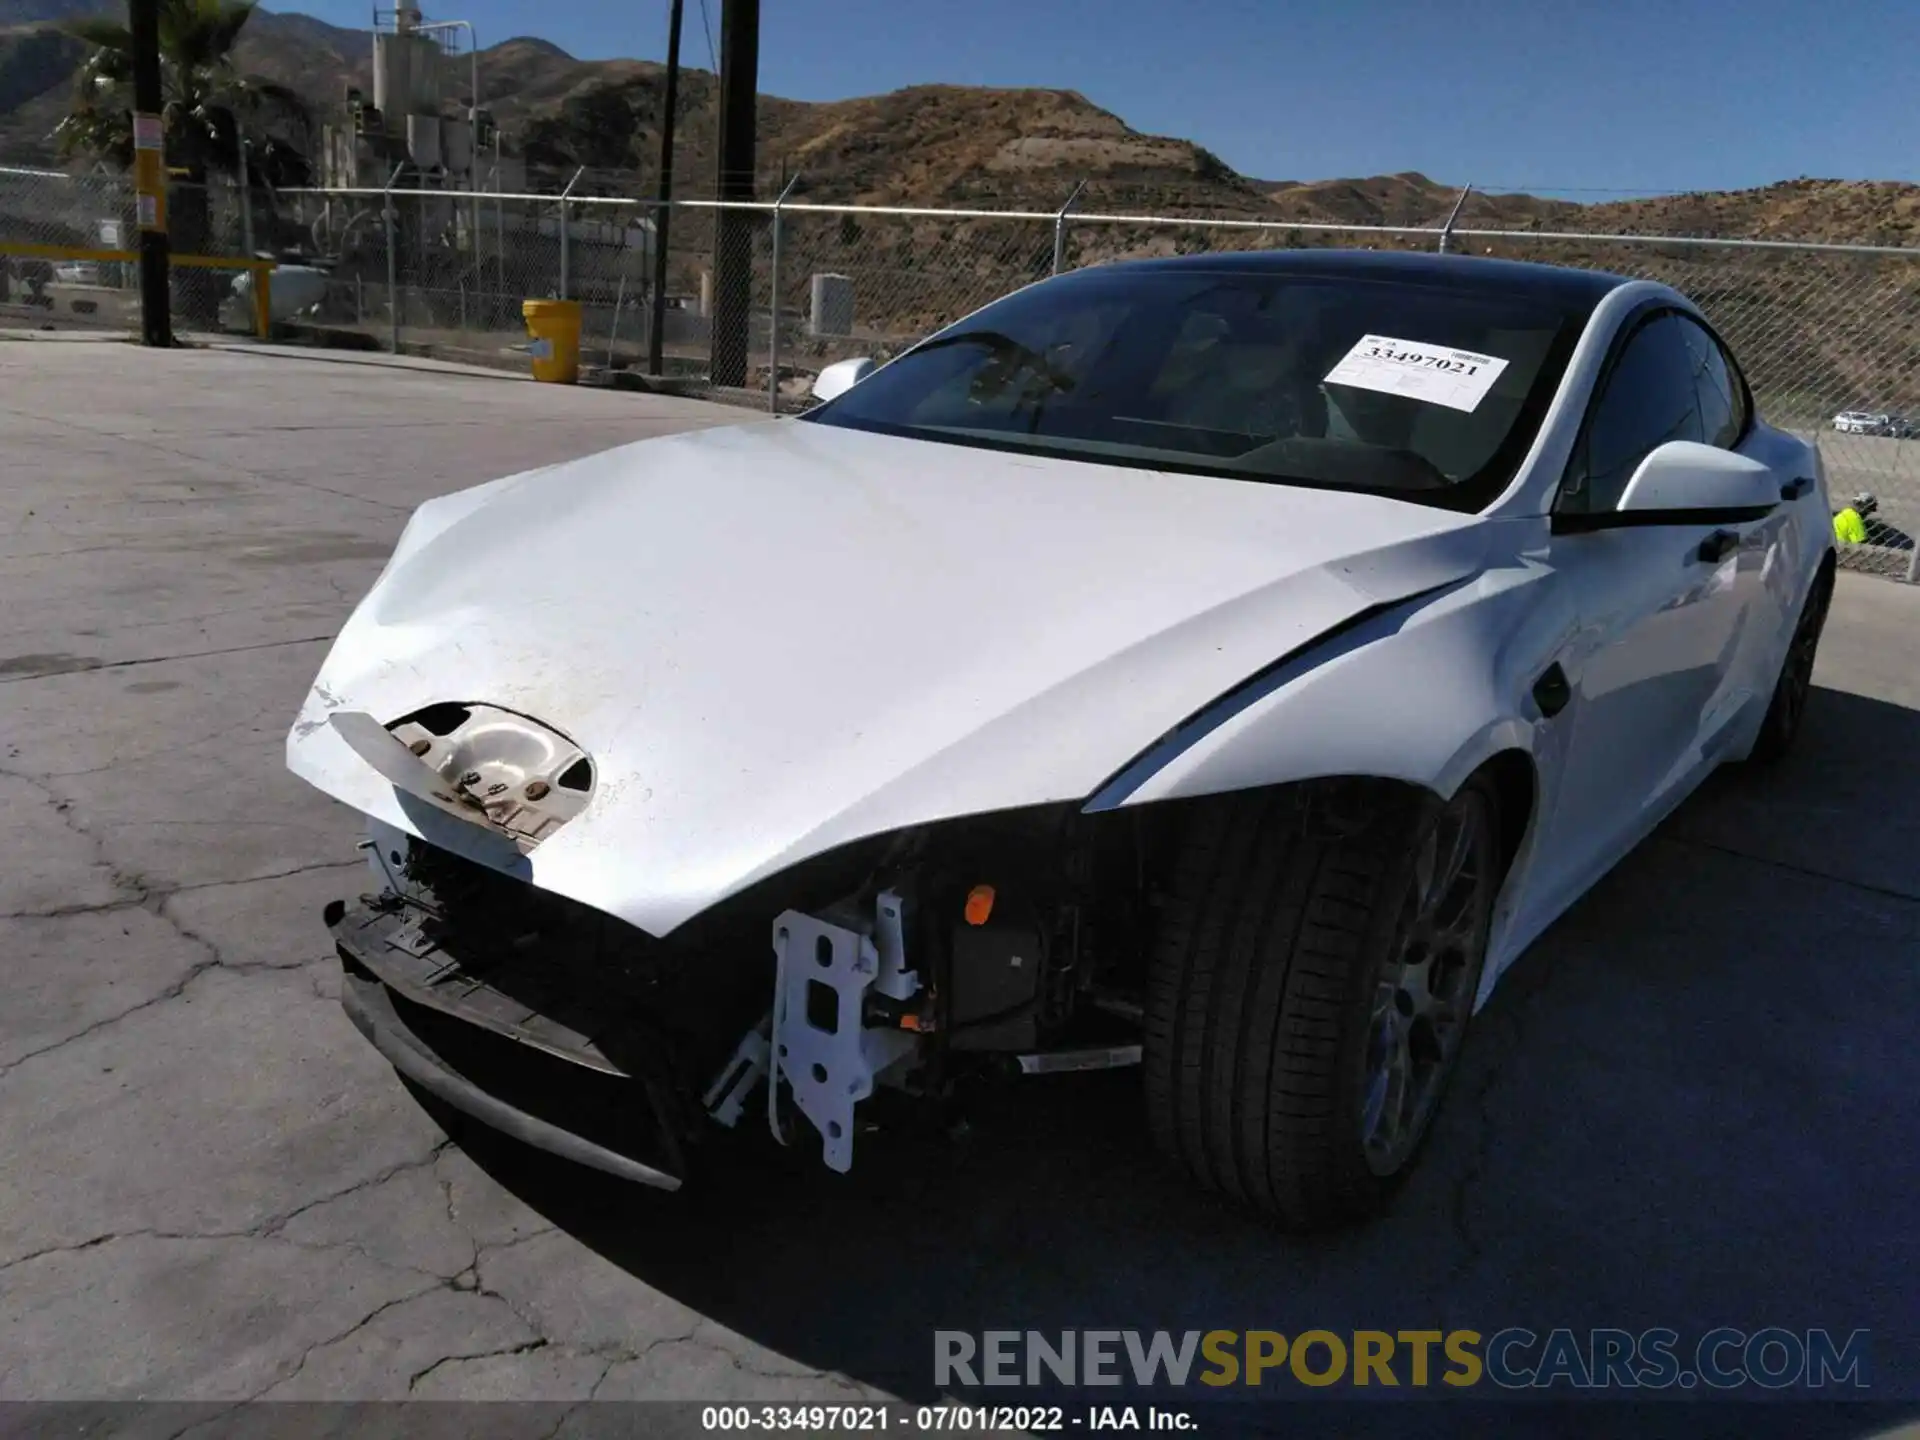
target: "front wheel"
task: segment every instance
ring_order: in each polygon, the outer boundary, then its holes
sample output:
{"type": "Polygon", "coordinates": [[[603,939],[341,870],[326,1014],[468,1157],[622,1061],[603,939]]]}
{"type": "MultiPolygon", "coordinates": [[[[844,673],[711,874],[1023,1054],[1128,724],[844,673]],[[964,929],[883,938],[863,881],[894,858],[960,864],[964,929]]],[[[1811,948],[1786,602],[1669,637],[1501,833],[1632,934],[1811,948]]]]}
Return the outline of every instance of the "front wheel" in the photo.
{"type": "Polygon", "coordinates": [[[1819,570],[1806,597],[1757,737],[1748,758],[1763,764],[1779,760],[1790,750],[1802,727],[1820,639],[1829,610],[1834,583],[1834,572],[1830,565],[1819,570]]]}
{"type": "Polygon", "coordinates": [[[1452,1073],[1474,1006],[1502,867],[1497,796],[1489,779],[1476,776],[1448,801],[1388,787],[1369,788],[1366,812],[1335,825],[1319,823],[1309,787],[1224,797],[1195,817],[1156,946],[1149,988],[1145,1082],[1149,1124],[1159,1148],[1200,1183],[1289,1228],[1316,1228],[1374,1214],[1411,1169],[1452,1073]]]}

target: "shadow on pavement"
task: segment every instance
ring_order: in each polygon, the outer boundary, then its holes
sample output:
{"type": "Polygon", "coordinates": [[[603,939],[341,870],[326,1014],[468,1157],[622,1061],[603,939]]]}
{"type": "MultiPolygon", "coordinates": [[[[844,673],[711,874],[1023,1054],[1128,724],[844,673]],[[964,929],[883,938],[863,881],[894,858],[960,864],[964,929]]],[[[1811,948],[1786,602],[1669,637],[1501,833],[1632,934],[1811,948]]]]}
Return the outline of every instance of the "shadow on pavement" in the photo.
{"type": "MultiPolygon", "coordinates": [[[[722,1325],[795,1359],[918,1400],[932,1398],[935,1329],[1354,1329],[1667,1326],[1695,1338],[1717,1325],[1872,1331],[1870,1398],[1920,1397],[1912,1305],[1920,1264],[1910,1206],[1919,1189],[1920,1092],[1906,1081],[1920,1010],[1914,823],[1920,815],[1920,713],[1820,689],[1796,756],[1768,773],[1723,772],[1526,954],[1483,1013],[1426,1157],[1391,1213],[1366,1228],[1305,1239],[1271,1233],[1196,1194],[1149,1151],[1135,1073],[1023,1080],[975,1098],[962,1131],[863,1135],[850,1176],[831,1175],[809,1152],[745,1146],[677,1197],[648,1192],[548,1159],[470,1123],[457,1127],[468,1152],[501,1183],[614,1264],[722,1325]]],[[[1661,1407],[1630,1422],[1634,1434],[1774,1433],[1770,1416],[1746,1406],[1728,1431],[1696,1406],[1661,1407]]],[[[1886,1431],[1897,1417],[1881,1410],[1790,1408],[1793,1434],[1862,1436],[1886,1431]]],[[[1416,1434],[1442,1411],[1342,1407],[1344,1433],[1416,1434]]],[[[1476,1404],[1474,1428],[1536,1434],[1520,1405],[1498,1421],[1476,1404]]],[[[1600,1433],[1564,1413],[1543,1434],[1600,1433]]]]}

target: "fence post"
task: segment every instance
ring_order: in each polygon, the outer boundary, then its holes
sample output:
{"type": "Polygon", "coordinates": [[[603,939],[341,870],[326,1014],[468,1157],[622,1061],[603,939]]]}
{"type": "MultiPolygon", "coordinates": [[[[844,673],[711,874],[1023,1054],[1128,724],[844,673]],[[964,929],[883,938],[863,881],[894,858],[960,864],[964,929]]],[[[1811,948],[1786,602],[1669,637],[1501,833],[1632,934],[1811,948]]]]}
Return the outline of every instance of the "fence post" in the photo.
{"type": "Polygon", "coordinates": [[[1470,183],[1462,189],[1445,223],[1438,244],[1438,253],[1449,253],[1451,237],[1455,222],[1473,187],[1470,183]]]}
{"type": "Polygon", "coordinates": [[[400,325],[398,304],[396,244],[392,190],[404,166],[396,165],[383,191],[383,220],[384,224],[389,308],[390,353],[398,355],[400,325]]]}
{"type": "Polygon", "coordinates": [[[770,414],[778,414],[781,293],[780,270],[783,231],[782,206],[801,177],[797,171],[787,182],[776,198],[772,214],[770,282],[770,320],[768,402],[770,414]]]}
{"type": "Polygon", "coordinates": [[[623,304],[626,275],[626,266],[623,260],[610,326],[606,350],[606,367],[609,372],[613,371],[615,348],[623,304]]]}
{"type": "Polygon", "coordinates": [[[570,240],[568,217],[570,195],[584,171],[582,167],[577,170],[559,197],[559,275],[558,298],[564,300],[569,298],[569,262],[570,240]]]}
{"type": "Polygon", "coordinates": [[[255,258],[255,246],[253,220],[251,205],[250,162],[250,142],[242,138],[239,145],[240,153],[240,177],[239,175],[243,255],[249,259],[255,258]]]}
{"type": "Polygon", "coordinates": [[[1066,220],[1072,207],[1085,187],[1087,182],[1083,179],[1077,183],[1065,202],[1060,208],[1055,217],[1052,263],[1052,274],[1058,275],[1064,267],[1066,231],[1066,220]]]}

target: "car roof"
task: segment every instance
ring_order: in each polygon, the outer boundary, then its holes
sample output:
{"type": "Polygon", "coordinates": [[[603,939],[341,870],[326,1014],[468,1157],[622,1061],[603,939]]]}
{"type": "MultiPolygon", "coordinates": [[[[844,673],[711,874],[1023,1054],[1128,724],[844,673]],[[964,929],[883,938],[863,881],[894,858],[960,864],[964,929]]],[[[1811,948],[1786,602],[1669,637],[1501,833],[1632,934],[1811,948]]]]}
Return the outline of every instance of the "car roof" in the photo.
{"type": "Polygon", "coordinates": [[[1122,262],[1104,268],[1143,272],[1186,271],[1205,273],[1287,274],[1311,278],[1350,278],[1462,289],[1532,300],[1572,310],[1589,311],[1607,294],[1628,282],[1630,278],[1605,272],[1529,262],[1449,254],[1341,249],[1289,249],[1236,252],[1219,252],[1122,262]]]}

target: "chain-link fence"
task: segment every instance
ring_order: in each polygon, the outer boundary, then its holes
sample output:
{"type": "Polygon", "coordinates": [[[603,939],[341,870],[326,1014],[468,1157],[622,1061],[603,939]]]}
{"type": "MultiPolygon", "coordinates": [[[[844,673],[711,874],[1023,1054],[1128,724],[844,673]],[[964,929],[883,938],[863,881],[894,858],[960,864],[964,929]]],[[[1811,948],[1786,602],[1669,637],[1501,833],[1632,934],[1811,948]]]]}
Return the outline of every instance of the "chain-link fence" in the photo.
{"type": "MultiPolygon", "coordinates": [[[[1820,445],[1836,503],[1870,492],[1869,542],[1845,547],[1846,564],[1913,580],[1920,521],[1920,249],[1477,228],[1339,226],[1201,215],[1090,213],[1085,203],[1051,211],[883,207],[796,202],[655,201],[574,193],[538,195],[403,188],[245,193],[218,183],[172,187],[169,222],[177,254],[274,256],[271,317],[281,337],[365,348],[406,349],[488,364],[526,365],[525,299],[563,297],[582,304],[582,364],[605,371],[649,372],[785,411],[802,408],[822,366],[857,354],[882,359],[1011,290],[1061,270],[1128,259],[1235,249],[1333,247],[1456,251],[1581,266],[1668,282],[1698,302],[1740,355],[1765,416],[1820,445]]],[[[77,254],[131,246],[133,199],[124,178],[0,169],[0,318],[7,323],[137,325],[132,267],[77,254]]],[[[183,264],[174,271],[177,328],[248,330],[247,276],[183,264]]]]}
{"type": "Polygon", "coordinates": [[[131,192],[120,177],[76,176],[40,170],[0,168],[0,325],[33,328],[131,328],[138,323],[137,277],[125,262],[95,258],[101,251],[118,252],[131,240],[134,216],[131,192]]]}
{"type": "MultiPolygon", "coordinates": [[[[37,329],[98,329],[133,331],[139,326],[138,275],[131,256],[138,243],[134,194],[125,176],[0,167],[0,324],[37,329]]],[[[173,247],[183,259],[172,273],[171,300],[177,329],[251,332],[256,328],[248,284],[237,260],[253,251],[249,199],[232,183],[174,184],[169,188],[168,215],[173,247]]]]}

